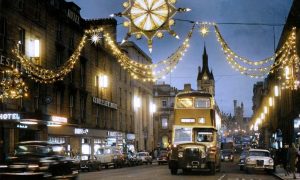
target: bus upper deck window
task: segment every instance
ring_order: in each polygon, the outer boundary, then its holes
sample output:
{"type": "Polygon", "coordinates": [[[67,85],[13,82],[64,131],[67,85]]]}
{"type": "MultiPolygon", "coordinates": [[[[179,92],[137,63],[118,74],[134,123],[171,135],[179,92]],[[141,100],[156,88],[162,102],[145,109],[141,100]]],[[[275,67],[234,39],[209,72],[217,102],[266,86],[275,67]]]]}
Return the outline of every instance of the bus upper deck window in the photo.
{"type": "Polygon", "coordinates": [[[208,98],[195,98],[195,108],[210,108],[211,104],[210,103],[210,99],[208,98]]]}
{"type": "Polygon", "coordinates": [[[193,99],[191,98],[180,98],[178,99],[177,100],[177,108],[192,108],[193,106],[193,99]]]}

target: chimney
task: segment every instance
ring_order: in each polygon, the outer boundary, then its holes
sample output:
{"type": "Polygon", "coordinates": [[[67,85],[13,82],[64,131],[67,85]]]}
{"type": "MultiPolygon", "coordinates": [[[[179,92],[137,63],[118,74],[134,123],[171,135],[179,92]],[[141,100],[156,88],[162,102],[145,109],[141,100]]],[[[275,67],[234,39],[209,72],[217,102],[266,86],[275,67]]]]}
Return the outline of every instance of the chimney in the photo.
{"type": "Polygon", "coordinates": [[[191,91],[191,84],[184,84],[184,91],[187,91],[185,92],[190,91],[191,91]]]}

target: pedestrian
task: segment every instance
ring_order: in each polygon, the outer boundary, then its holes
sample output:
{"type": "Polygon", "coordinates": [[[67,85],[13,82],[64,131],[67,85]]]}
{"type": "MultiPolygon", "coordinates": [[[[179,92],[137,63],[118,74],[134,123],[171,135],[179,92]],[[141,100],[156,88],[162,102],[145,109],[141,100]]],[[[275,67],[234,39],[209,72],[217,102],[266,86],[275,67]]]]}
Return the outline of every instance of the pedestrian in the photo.
{"type": "Polygon", "coordinates": [[[298,144],[298,148],[297,159],[297,173],[300,173],[300,147],[298,144]]]}
{"type": "Polygon", "coordinates": [[[281,150],[282,164],[285,172],[285,176],[288,176],[289,175],[288,160],[288,151],[289,145],[285,144],[283,148],[281,150]]]}
{"type": "Polygon", "coordinates": [[[288,158],[289,162],[290,170],[293,175],[293,178],[296,179],[295,170],[295,166],[297,158],[298,152],[298,151],[294,143],[291,144],[293,145],[289,148],[288,153],[288,158]]]}

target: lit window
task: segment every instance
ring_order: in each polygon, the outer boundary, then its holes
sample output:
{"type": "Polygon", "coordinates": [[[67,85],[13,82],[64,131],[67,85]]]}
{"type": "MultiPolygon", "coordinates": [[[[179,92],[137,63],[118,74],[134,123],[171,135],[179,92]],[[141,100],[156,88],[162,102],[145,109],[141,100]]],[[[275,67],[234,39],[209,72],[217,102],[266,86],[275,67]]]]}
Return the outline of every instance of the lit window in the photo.
{"type": "Polygon", "coordinates": [[[167,129],[168,127],[168,119],[169,118],[163,117],[161,121],[162,123],[162,129],[167,129]]]}

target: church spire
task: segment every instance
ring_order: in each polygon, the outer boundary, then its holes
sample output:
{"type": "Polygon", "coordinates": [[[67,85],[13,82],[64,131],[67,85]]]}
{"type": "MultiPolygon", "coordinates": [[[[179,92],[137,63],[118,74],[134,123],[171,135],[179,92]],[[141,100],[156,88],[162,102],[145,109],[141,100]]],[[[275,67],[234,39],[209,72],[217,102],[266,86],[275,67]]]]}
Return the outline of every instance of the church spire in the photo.
{"type": "Polygon", "coordinates": [[[206,50],[206,45],[204,44],[203,59],[203,65],[202,66],[203,70],[205,70],[209,71],[208,64],[208,56],[206,50]]]}

